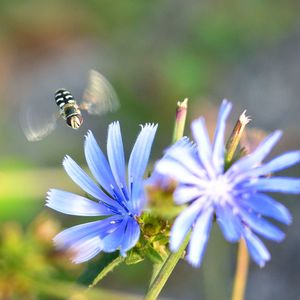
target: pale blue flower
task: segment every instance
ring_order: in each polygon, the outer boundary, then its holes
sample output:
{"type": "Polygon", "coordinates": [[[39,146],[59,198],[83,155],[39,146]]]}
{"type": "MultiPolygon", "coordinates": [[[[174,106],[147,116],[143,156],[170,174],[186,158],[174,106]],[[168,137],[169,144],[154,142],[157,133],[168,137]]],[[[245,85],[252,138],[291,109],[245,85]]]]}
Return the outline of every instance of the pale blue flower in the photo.
{"type": "Polygon", "coordinates": [[[143,126],[134,146],[129,159],[127,177],[122,138],[119,123],[115,122],[109,125],[107,144],[107,150],[108,162],[90,130],[87,134],[84,147],[85,155],[88,166],[97,183],[92,179],[68,155],[64,158],[63,165],[67,173],[75,183],[94,199],[93,200],[71,193],[55,189],[51,189],[48,193],[46,206],[65,214],[80,216],[100,216],[100,220],[82,224],[64,230],[55,237],[54,241],[58,248],[67,249],[73,253],[73,262],[79,263],[89,260],[100,252],[113,252],[119,249],[122,255],[126,255],[127,251],[136,245],[140,235],[140,229],[137,219],[141,214],[145,206],[144,183],[143,178],[148,161],[157,126],[152,124],[147,124],[143,126]]]}
{"type": "Polygon", "coordinates": [[[187,253],[187,259],[193,266],[200,266],[208,240],[212,223],[215,218],[226,240],[230,242],[237,242],[243,238],[246,242],[249,251],[252,258],[258,265],[263,266],[270,258],[269,252],[263,243],[256,234],[268,239],[278,242],[282,241],[285,235],[279,228],[269,222],[265,217],[272,218],[285,224],[290,224],[291,216],[288,210],[264,192],[272,192],[296,194],[300,193],[300,180],[296,178],[280,177],[269,177],[270,174],[292,166],[300,162],[300,151],[292,151],[279,156],[263,165],[263,161],[271,151],[282,135],[281,131],[276,131],[261,142],[255,151],[235,162],[228,170],[224,170],[225,154],[225,146],[224,135],[227,119],[231,110],[231,103],[224,100],[220,108],[213,144],[209,139],[204,119],[201,117],[192,123],[191,128],[195,143],[191,143],[188,138],[184,137],[168,149],[164,157],[156,164],[153,176],[157,180],[173,179],[177,181],[178,185],[174,193],[174,202],[179,205],[184,204],[188,205],[176,219],[172,227],[170,245],[172,251],[178,250],[186,235],[192,231],[187,253]]]}

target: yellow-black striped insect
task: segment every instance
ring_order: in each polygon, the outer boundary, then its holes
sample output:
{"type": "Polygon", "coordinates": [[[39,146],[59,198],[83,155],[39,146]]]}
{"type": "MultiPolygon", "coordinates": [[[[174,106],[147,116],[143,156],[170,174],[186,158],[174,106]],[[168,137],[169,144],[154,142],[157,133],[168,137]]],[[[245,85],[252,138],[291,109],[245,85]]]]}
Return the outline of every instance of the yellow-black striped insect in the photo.
{"type": "Polygon", "coordinates": [[[33,107],[27,107],[26,111],[22,111],[22,128],[28,141],[37,141],[42,139],[51,133],[55,129],[57,120],[61,116],[72,129],[77,129],[82,125],[83,119],[81,111],[85,110],[90,114],[94,114],[101,115],[116,110],[119,106],[118,98],[112,86],[104,76],[95,70],[90,70],[89,78],[87,87],[85,90],[81,101],[77,102],[69,91],[65,89],[60,89],[55,92],[55,102],[58,107],[59,111],[55,113],[49,112],[49,117],[47,118],[39,116],[35,111],[33,107]]]}

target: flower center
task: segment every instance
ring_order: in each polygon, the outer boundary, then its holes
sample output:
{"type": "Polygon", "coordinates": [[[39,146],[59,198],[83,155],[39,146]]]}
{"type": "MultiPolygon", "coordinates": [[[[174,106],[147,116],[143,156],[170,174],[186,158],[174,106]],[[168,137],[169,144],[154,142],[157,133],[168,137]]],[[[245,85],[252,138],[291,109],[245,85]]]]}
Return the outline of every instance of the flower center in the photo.
{"type": "Polygon", "coordinates": [[[222,175],[221,175],[214,179],[207,182],[207,186],[205,191],[205,195],[209,198],[209,200],[216,204],[221,204],[231,198],[230,196],[232,189],[232,187],[228,180],[226,176],[222,175]]]}

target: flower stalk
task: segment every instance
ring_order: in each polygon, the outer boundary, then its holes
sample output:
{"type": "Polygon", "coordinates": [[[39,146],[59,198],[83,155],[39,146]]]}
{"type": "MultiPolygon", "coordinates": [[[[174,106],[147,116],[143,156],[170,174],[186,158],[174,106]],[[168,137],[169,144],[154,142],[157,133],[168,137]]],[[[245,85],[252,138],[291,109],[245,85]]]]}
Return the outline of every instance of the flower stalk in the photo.
{"type": "Polygon", "coordinates": [[[178,251],[170,254],[150,286],[149,290],[145,298],[143,299],[148,300],[156,300],[161,291],[171,274],[178,262],[183,256],[185,249],[188,244],[191,235],[187,235],[185,239],[181,245],[178,251]]]}
{"type": "Polygon", "coordinates": [[[119,256],[112,261],[102,270],[101,271],[95,278],[91,284],[90,284],[88,288],[92,288],[98,284],[108,273],[114,270],[114,268],[121,264],[125,259],[123,256],[119,256]]]}
{"type": "Polygon", "coordinates": [[[246,244],[244,240],[241,240],[238,247],[237,264],[232,294],[232,300],[243,300],[244,298],[246,287],[247,280],[248,276],[249,260],[249,255],[247,249],[246,244]]]}

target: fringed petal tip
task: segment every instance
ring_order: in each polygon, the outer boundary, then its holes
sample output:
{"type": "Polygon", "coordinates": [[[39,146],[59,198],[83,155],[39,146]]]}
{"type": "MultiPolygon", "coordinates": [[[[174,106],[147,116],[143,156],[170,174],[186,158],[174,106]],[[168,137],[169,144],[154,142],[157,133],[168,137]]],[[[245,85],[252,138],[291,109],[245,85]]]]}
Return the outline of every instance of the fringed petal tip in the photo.
{"type": "Polygon", "coordinates": [[[73,160],[69,155],[66,155],[63,160],[62,163],[63,167],[65,168],[68,163],[73,160]]]}
{"type": "Polygon", "coordinates": [[[51,202],[51,198],[53,193],[53,189],[50,189],[46,194],[46,201],[45,206],[49,207],[49,206],[51,202]]]}
{"type": "Polygon", "coordinates": [[[89,140],[89,139],[94,138],[94,136],[91,130],[88,130],[84,137],[85,139],[85,143],[84,141],[85,145],[89,140]]]}
{"type": "Polygon", "coordinates": [[[141,130],[148,129],[154,129],[156,130],[158,126],[158,124],[156,123],[146,123],[144,124],[139,124],[139,125],[141,129],[141,130]]]}
{"type": "Polygon", "coordinates": [[[230,101],[226,98],[224,98],[221,103],[221,105],[220,110],[225,109],[230,111],[232,108],[232,102],[230,101]]]}
{"type": "Polygon", "coordinates": [[[108,127],[108,130],[112,129],[114,127],[120,127],[120,125],[119,121],[114,121],[110,123],[108,127]]]}

